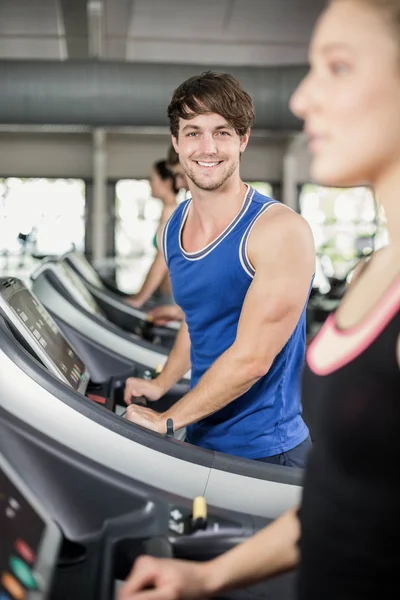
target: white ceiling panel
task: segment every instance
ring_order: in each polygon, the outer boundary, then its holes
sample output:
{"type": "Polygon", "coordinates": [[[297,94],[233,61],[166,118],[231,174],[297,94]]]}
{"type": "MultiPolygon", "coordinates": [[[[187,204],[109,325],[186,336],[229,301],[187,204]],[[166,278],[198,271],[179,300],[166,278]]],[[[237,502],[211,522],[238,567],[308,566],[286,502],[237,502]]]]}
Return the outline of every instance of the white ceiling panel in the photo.
{"type": "Polygon", "coordinates": [[[130,26],[128,32],[128,37],[152,37],[189,39],[200,36],[204,39],[211,39],[221,34],[223,30],[226,16],[231,0],[202,0],[201,2],[184,0],[135,0],[133,6],[130,26]]]}
{"type": "Polygon", "coordinates": [[[62,19],[60,19],[59,8],[57,0],[0,0],[0,35],[14,36],[12,35],[40,36],[64,34],[62,19]]]}
{"type": "Polygon", "coordinates": [[[241,0],[234,3],[231,20],[227,28],[226,35],[237,40],[252,39],[292,44],[308,44],[314,23],[320,11],[321,2],[313,0],[241,0]]]}
{"type": "Polygon", "coordinates": [[[101,38],[101,59],[190,64],[262,65],[302,64],[306,62],[308,45],[313,25],[326,0],[63,0],[0,0],[0,58],[19,58],[64,60],[70,58],[87,58],[90,46],[88,2],[94,2],[98,8],[97,30],[101,38]]]}

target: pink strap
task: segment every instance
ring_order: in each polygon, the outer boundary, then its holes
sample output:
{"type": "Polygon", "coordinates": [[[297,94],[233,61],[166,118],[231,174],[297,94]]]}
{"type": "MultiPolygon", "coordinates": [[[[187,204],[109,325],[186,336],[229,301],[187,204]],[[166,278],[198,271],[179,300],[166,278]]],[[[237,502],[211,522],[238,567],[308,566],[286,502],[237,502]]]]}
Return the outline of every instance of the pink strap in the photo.
{"type": "Polygon", "coordinates": [[[377,338],[400,309],[400,279],[398,279],[389,289],[375,308],[355,326],[347,330],[341,330],[337,327],[334,314],[330,315],[316,338],[311,344],[307,353],[307,362],[313,372],[318,375],[327,375],[339,369],[353,360],[369,347],[372,343],[377,338]]]}

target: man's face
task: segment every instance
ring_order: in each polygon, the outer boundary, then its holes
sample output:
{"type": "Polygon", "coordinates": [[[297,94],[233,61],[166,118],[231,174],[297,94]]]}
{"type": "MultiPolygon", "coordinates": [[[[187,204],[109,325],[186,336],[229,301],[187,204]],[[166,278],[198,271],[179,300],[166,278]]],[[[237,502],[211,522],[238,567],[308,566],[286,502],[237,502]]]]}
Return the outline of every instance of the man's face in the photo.
{"type": "Polygon", "coordinates": [[[223,186],[239,169],[240,156],[247,146],[249,133],[241,137],[236,132],[226,121],[223,116],[213,113],[207,113],[188,120],[180,118],[178,138],[173,137],[172,141],[175,149],[179,156],[181,166],[188,179],[192,181],[200,190],[213,191],[223,186]]]}

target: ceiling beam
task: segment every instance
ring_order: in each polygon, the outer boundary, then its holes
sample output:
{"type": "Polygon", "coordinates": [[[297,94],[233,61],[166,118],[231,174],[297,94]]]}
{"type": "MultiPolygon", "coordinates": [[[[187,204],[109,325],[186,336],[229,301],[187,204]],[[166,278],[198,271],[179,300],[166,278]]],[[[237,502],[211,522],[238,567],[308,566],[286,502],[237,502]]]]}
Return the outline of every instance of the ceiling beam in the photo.
{"type": "Polygon", "coordinates": [[[65,32],[65,37],[67,56],[68,59],[77,59],[88,58],[89,54],[88,35],[87,0],[59,0],[61,9],[65,32]]]}

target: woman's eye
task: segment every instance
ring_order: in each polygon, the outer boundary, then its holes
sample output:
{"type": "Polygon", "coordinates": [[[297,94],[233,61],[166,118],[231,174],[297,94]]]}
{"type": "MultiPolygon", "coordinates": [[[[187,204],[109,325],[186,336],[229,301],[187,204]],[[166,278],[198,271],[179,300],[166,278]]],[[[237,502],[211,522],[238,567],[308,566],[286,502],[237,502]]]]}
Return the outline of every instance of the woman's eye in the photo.
{"type": "Polygon", "coordinates": [[[337,61],[330,64],[330,70],[336,75],[340,75],[344,74],[348,72],[350,68],[348,64],[340,61],[337,61]]]}

